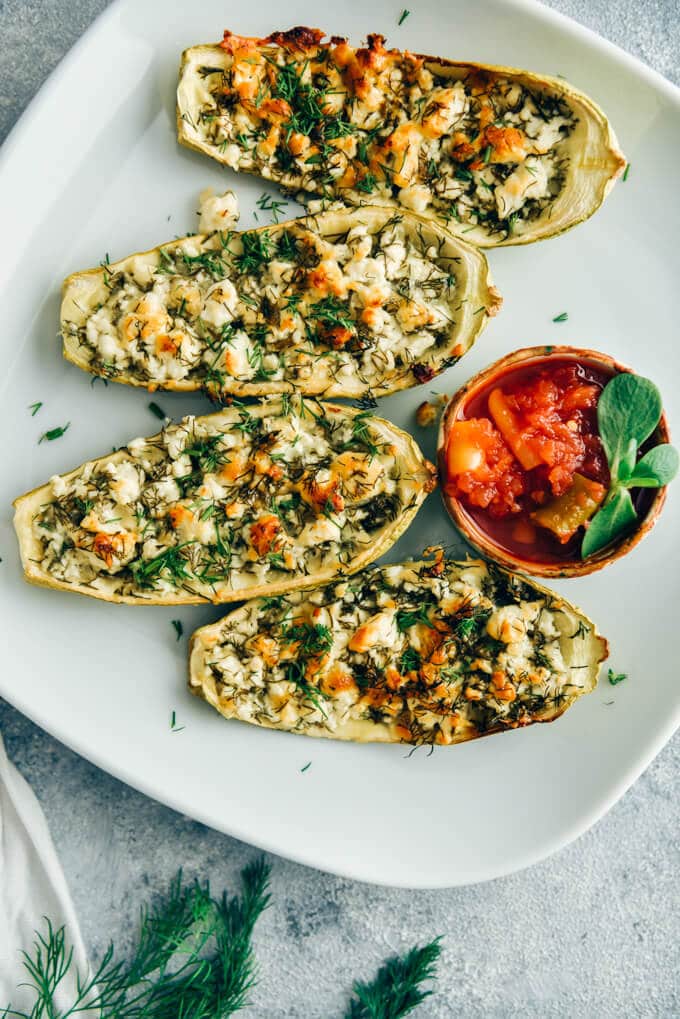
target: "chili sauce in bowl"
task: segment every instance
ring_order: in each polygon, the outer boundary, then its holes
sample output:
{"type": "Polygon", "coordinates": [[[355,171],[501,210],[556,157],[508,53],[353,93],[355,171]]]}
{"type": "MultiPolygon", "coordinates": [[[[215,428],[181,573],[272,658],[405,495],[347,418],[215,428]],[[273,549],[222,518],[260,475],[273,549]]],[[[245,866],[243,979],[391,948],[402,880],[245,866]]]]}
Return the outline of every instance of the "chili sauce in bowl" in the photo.
{"type": "MultiPolygon", "coordinates": [[[[467,540],[484,554],[510,568],[543,577],[576,576],[591,573],[629,551],[653,525],[665,500],[665,489],[635,488],[631,492],[638,521],[632,532],[593,555],[583,558],[581,548],[585,531],[610,489],[609,465],[598,431],[597,405],[601,393],[614,375],[631,370],[604,354],[579,348],[547,346],[522,349],[501,359],[471,379],[451,400],[443,415],[439,434],[438,455],[442,494],[448,512],[467,540]]],[[[664,416],[641,452],[669,438],[664,416]]]]}

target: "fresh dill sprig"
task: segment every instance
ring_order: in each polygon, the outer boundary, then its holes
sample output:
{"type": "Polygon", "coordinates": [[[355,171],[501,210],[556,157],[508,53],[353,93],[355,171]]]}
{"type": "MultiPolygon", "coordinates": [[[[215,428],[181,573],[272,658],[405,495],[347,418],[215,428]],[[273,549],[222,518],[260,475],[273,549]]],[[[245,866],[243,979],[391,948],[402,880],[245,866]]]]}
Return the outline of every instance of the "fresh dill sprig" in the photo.
{"type": "Polygon", "coordinates": [[[284,200],[277,200],[267,193],[263,193],[256,201],[257,208],[261,210],[270,212],[274,223],[278,224],[280,215],[287,206],[288,202],[284,200]]]}
{"type": "Polygon", "coordinates": [[[562,312],[556,316],[552,319],[553,323],[560,323],[564,322],[568,320],[568,312],[562,312]]]}
{"type": "Polygon", "coordinates": [[[273,247],[270,235],[265,231],[260,232],[249,232],[241,235],[241,240],[243,247],[243,252],[234,258],[238,271],[242,273],[256,273],[273,257],[273,247]]]}
{"type": "Polygon", "coordinates": [[[436,977],[436,966],[441,952],[440,937],[427,944],[412,948],[405,955],[392,957],[379,969],[374,979],[367,983],[355,982],[353,989],[354,995],[345,1014],[345,1019],[401,1019],[432,995],[432,989],[423,989],[422,985],[436,977]]]}
{"type": "Polygon", "coordinates": [[[402,13],[398,21],[398,26],[401,26],[404,22],[409,16],[411,12],[407,9],[403,9],[402,13]]]}
{"type": "Polygon", "coordinates": [[[427,605],[421,605],[417,608],[412,610],[399,610],[396,614],[396,623],[398,631],[402,633],[414,626],[418,624],[422,624],[434,630],[434,625],[430,619],[427,605]]]}
{"type": "Polygon", "coordinates": [[[32,954],[24,953],[24,967],[36,997],[31,1013],[17,1011],[7,1005],[2,1019],[36,1019],[47,1016],[68,1019],[89,1010],[108,1019],[180,1019],[224,1019],[246,1005],[255,980],[255,964],[252,948],[252,935],[256,922],[269,903],[269,868],[262,859],[248,865],[241,873],[241,896],[213,898],[208,884],[183,884],[181,870],[173,882],[165,901],[141,910],[139,939],[130,962],[117,961],[111,944],[95,972],[89,978],[75,971],[72,948],[68,945],[64,928],[55,929],[48,919],[45,932],[37,932],[32,954]],[[64,979],[75,976],[75,994],[71,1005],[57,1012],[55,998],[64,993],[64,979]]]}
{"type": "Polygon", "coordinates": [[[31,410],[31,416],[34,417],[38,411],[43,407],[43,401],[38,401],[28,406],[28,409],[31,410]]]}
{"type": "Polygon", "coordinates": [[[329,651],[333,643],[333,636],[329,627],[321,624],[312,624],[303,622],[284,626],[282,630],[281,639],[285,644],[298,644],[297,653],[300,657],[304,657],[322,654],[329,651]]]}
{"type": "Polygon", "coordinates": [[[613,669],[609,668],[608,671],[608,680],[611,685],[616,685],[621,682],[627,679],[627,674],[623,673],[615,673],[613,669]]]}

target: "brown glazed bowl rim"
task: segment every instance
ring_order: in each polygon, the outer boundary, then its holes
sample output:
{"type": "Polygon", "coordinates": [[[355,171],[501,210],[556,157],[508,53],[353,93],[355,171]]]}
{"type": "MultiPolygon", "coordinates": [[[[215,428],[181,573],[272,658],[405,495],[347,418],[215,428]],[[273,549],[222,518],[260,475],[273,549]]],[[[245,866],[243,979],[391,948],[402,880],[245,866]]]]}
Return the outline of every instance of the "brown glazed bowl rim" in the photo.
{"type": "MultiPolygon", "coordinates": [[[[633,372],[631,368],[609,355],[591,349],[570,346],[545,345],[523,348],[502,357],[475,375],[458,390],[449,401],[442,415],[438,434],[437,453],[442,498],[449,516],[468,542],[486,557],[509,569],[544,578],[560,578],[584,576],[596,572],[630,552],[651,530],[658,519],[666,499],[666,486],[656,490],[648,512],[631,533],[584,560],[560,562],[544,562],[525,559],[500,546],[482,530],[457,499],[447,494],[444,485],[446,466],[446,449],[448,433],[451,424],[459,415],[462,405],[499,374],[531,362],[555,359],[585,361],[612,373],[633,372]]],[[[653,437],[660,443],[670,443],[670,435],[665,413],[663,413],[653,437]]]]}

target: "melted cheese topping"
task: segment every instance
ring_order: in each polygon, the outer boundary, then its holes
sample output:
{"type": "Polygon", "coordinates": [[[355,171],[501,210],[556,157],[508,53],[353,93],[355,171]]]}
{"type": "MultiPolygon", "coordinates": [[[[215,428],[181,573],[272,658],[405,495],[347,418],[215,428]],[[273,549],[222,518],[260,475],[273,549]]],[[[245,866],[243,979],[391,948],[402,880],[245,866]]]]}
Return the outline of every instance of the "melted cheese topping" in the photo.
{"type": "Polygon", "coordinates": [[[558,716],[579,696],[593,689],[606,646],[590,622],[573,607],[526,580],[481,562],[456,563],[437,560],[434,564],[418,563],[375,569],[311,592],[252,601],[220,622],[196,631],[192,645],[190,686],[227,717],[304,734],[349,739],[448,744],[558,716]]]}
{"type": "MultiPolygon", "coordinates": [[[[456,361],[500,302],[486,286],[486,264],[478,254],[407,215],[381,210],[321,216],[321,230],[310,219],[240,234],[221,231],[187,238],[93,272],[77,274],[67,281],[62,308],[62,335],[78,364],[105,377],[170,388],[206,388],[211,394],[232,393],[251,395],[296,389],[315,394],[357,395],[384,392],[429,379],[456,361]]],[[[201,219],[211,225],[224,211],[224,198],[208,197],[201,219]]]]}
{"type": "Polygon", "coordinates": [[[417,212],[430,211],[501,241],[521,230],[522,224],[543,215],[562,190],[569,156],[565,143],[578,121],[566,98],[524,85],[519,80],[464,67],[454,71],[411,53],[385,49],[383,37],[369,34],[367,47],[354,49],[344,40],[323,41],[322,31],[295,29],[259,40],[226,34],[212,66],[187,63],[178,92],[186,136],[202,140],[227,165],[296,187],[353,202],[397,199],[400,204],[417,212]]]}
{"type": "Polygon", "coordinates": [[[410,438],[391,425],[364,412],[296,399],[249,409],[240,405],[208,418],[187,418],[149,439],[135,439],[123,451],[51,480],[50,485],[18,501],[17,518],[28,515],[29,537],[17,525],[30,578],[102,597],[147,600],[232,600],[264,585],[278,591],[321,575],[331,578],[340,569],[350,572],[380,555],[415,512],[432,485],[433,468],[423,460],[410,438]]]}

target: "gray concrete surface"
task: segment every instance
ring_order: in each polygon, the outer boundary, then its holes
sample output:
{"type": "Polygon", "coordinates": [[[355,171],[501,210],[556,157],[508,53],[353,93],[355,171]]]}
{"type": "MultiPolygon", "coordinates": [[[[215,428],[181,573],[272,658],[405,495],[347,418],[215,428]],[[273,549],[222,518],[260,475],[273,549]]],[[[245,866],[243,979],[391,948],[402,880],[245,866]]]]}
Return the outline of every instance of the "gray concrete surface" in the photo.
{"type": "MultiPolygon", "coordinates": [[[[446,937],[436,996],[418,1011],[419,1017],[615,1017],[680,1016],[678,969],[678,816],[675,790],[680,768],[680,739],[677,735],[623,800],[592,831],[556,856],[524,873],[481,886],[442,892],[408,892],[373,888],[272,858],[274,902],[256,932],[261,978],[244,1017],[263,1019],[326,1019],[340,1014],[353,978],[369,975],[386,955],[442,933],[446,937]]],[[[99,958],[111,937],[123,951],[130,943],[139,901],[164,888],[180,864],[188,876],[209,877],[215,889],[233,886],[240,867],[255,854],[251,848],[170,811],[109,777],[46,735],[7,704],[0,702],[0,724],[9,752],[38,795],[47,814],[94,961],[99,958]]],[[[0,140],[4,136],[49,72],[105,4],[107,0],[0,0],[0,140]]],[[[552,5],[641,57],[677,83],[680,78],[680,8],[676,0],[553,0],[552,5]]]]}

